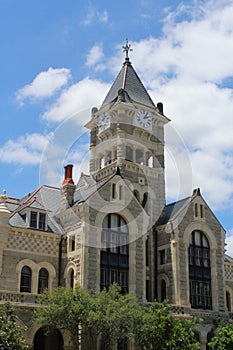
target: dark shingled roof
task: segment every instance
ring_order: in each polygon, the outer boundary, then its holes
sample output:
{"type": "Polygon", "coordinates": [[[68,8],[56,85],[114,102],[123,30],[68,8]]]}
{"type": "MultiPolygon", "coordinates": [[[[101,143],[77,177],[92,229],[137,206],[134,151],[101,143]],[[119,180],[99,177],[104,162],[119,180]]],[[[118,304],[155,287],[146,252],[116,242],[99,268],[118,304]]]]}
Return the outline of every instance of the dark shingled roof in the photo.
{"type": "Polygon", "coordinates": [[[132,101],[137,102],[144,105],[149,107],[156,108],[151,98],[146,90],[137,74],[129,61],[128,62],[127,58],[124,64],[112,86],[107,95],[101,107],[112,102],[116,100],[118,96],[118,92],[121,88],[127,92],[128,96],[132,101]]]}
{"type": "Polygon", "coordinates": [[[163,211],[160,217],[156,223],[155,226],[158,226],[163,225],[170,221],[174,220],[179,213],[189,204],[193,197],[194,196],[190,196],[190,197],[185,198],[176,202],[169,204],[165,206],[163,211]]]}
{"type": "Polygon", "coordinates": [[[233,258],[226,254],[225,254],[224,258],[224,262],[233,263],[233,258]]]}
{"type": "Polygon", "coordinates": [[[96,182],[96,181],[93,177],[89,177],[88,182],[89,180],[89,184],[85,186],[77,188],[74,195],[74,204],[77,204],[85,201],[92,195],[96,192],[106,183],[113,177],[117,174],[114,173],[96,182]]]}
{"type": "Polygon", "coordinates": [[[45,185],[38,188],[38,189],[19,200],[18,205],[14,204],[13,206],[11,202],[5,201],[8,208],[12,213],[9,221],[12,226],[21,227],[27,227],[25,222],[20,214],[21,211],[26,208],[44,210],[47,212],[48,218],[48,225],[52,232],[58,233],[62,233],[62,230],[58,222],[56,221],[55,216],[60,210],[61,195],[60,190],[61,189],[45,185]]]}

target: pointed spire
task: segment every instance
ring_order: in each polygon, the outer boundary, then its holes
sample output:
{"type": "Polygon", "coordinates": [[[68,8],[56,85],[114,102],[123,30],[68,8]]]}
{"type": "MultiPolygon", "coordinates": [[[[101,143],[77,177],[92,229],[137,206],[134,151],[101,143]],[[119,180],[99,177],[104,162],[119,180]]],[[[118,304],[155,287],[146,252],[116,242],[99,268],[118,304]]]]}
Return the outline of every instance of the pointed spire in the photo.
{"type": "Polygon", "coordinates": [[[129,60],[129,52],[132,51],[131,46],[128,42],[127,38],[125,46],[122,46],[123,50],[125,53],[125,61],[120,71],[108,93],[101,107],[107,104],[118,101],[125,102],[127,98],[129,102],[136,102],[144,105],[149,107],[156,108],[154,103],[148,93],[137,74],[134,69],[129,60]]]}
{"type": "Polygon", "coordinates": [[[125,46],[122,46],[123,50],[123,52],[127,53],[126,54],[125,61],[125,63],[130,63],[129,58],[129,52],[134,50],[131,49],[131,44],[128,43],[128,39],[126,39],[126,43],[125,46]]]}

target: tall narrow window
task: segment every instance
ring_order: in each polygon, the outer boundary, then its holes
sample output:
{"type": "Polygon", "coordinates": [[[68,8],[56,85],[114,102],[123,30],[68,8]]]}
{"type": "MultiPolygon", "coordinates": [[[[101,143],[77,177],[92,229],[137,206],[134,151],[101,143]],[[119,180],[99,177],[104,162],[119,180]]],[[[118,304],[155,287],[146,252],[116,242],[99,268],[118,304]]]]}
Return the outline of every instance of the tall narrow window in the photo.
{"type": "Polygon", "coordinates": [[[146,257],[145,255],[146,261],[146,265],[148,268],[149,264],[149,238],[147,237],[145,244],[145,251],[146,257]]]}
{"type": "Polygon", "coordinates": [[[165,249],[161,250],[159,252],[159,261],[160,265],[164,265],[166,262],[166,254],[165,249]]]}
{"type": "Polygon", "coordinates": [[[190,292],[190,302],[192,308],[212,309],[212,303],[211,280],[210,252],[209,243],[205,235],[200,231],[194,230],[190,236],[189,257],[189,270],[190,292]]]}
{"type": "Polygon", "coordinates": [[[30,227],[33,228],[37,228],[37,212],[31,211],[30,220],[30,227]]]}
{"type": "Polygon", "coordinates": [[[38,287],[38,294],[42,293],[44,291],[42,290],[48,289],[48,284],[49,274],[47,270],[48,269],[42,268],[41,268],[39,272],[38,287]]]}
{"type": "Polygon", "coordinates": [[[122,200],[122,185],[119,185],[118,190],[118,194],[119,200],[122,200]]]}
{"type": "Polygon", "coordinates": [[[203,214],[203,205],[200,205],[200,217],[203,218],[204,217],[203,214]]]}
{"type": "Polygon", "coordinates": [[[30,293],[31,291],[31,284],[32,272],[29,266],[24,266],[21,271],[20,291],[21,292],[26,292],[30,293]]]}
{"type": "Polygon", "coordinates": [[[45,230],[46,222],[46,215],[43,213],[39,213],[39,227],[37,227],[41,230],[45,230]]]}
{"type": "Polygon", "coordinates": [[[198,217],[198,205],[199,204],[195,203],[195,217],[198,217]]]}
{"type": "Polygon", "coordinates": [[[148,199],[148,193],[144,193],[142,203],[142,207],[145,208],[146,208],[147,203],[148,199]]]}
{"type": "Polygon", "coordinates": [[[128,234],[128,228],[126,223],[124,219],[120,216],[116,214],[108,214],[103,221],[102,227],[101,242],[100,277],[100,285],[101,289],[108,288],[111,284],[115,282],[119,284],[122,288],[122,292],[128,292],[128,281],[129,259],[128,234]]]}
{"type": "Polygon", "coordinates": [[[226,298],[227,308],[230,313],[231,311],[231,297],[229,291],[227,291],[226,294],[226,298]]]}
{"type": "Polygon", "coordinates": [[[70,271],[69,277],[70,281],[69,279],[70,284],[70,288],[74,288],[74,271],[72,268],[70,271]]]}
{"type": "Polygon", "coordinates": [[[162,280],[161,283],[161,301],[162,303],[165,299],[166,301],[167,296],[166,293],[167,295],[166,290],[166,284],[165,280],[162,280]]]}
{"type": "Polygon", "coordinates": [[[115,199],[116,197],[116,185],[114,182],[112,185],[112,199],[115,199]]]}

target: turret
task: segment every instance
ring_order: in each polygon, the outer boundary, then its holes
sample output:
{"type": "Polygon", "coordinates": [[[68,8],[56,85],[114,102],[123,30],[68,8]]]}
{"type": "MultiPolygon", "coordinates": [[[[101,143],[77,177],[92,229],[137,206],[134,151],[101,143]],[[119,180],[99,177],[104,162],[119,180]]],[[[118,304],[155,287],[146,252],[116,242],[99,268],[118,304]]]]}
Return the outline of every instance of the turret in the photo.
{"type": "Polygon", "coordinates": [[[6,190],[3,190],[3,192],[1,196],[0,197],[0,225],[7,225],[9,222],[10,214],[11,214],[5,203],[7,197],[6,194],[6,190]]]}

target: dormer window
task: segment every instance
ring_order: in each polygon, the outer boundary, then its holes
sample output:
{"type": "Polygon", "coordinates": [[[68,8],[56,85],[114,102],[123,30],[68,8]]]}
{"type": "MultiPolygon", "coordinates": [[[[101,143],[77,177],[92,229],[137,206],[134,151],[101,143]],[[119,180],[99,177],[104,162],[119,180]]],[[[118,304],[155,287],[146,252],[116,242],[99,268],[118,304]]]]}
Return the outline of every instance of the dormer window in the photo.
{"type": "Polygon", "coordinates": [[[46,213],[41,211],[31,210],[28,207],[27,209],[22,212],[21,211],[21,216],[24,221],[25,221],[26,225],[26,227],[34,229],[36,229],[44,231],[51,230],[47,224],[47,215],[46,213]]]}
{"type": "Polygon", "coordinates": [[[46,230],[46,214],[44,213],[33,211],[31,211],[30,214],[30,228],[32,228],[42,230],[46,230]]]}

